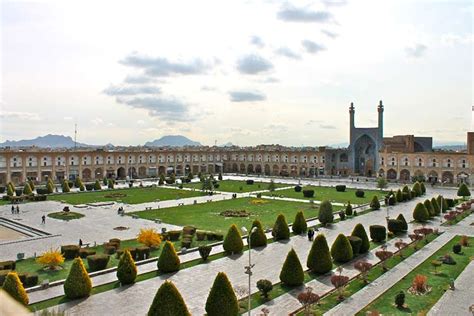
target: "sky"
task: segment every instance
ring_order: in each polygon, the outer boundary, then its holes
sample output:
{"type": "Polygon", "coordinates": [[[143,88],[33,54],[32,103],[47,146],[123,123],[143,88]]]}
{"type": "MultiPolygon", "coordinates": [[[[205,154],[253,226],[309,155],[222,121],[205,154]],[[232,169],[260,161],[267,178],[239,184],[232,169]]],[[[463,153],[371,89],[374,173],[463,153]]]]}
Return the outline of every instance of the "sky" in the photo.
{"type": "Polygon", "coordinates": [[[467,131],[472,130],[473,82],[473,5],[471,1],[339,0],[305,1],[88,1],[1,1],[0,141],[26,139],[47,134],[73,135],[77,123],[77,141],[90,144],[138,145],[168,135],[182,135],[206,145],[230,143],[244,146],[262,144],[279,144],[291,146],[312,146],[347,143],[349,135],[349,104],[354,101],[357,126],[368,127],[377,125],[377,105],[381,99],[385,107],[385,136],[413,134],[420,136],[433,136],[436,142],[465,142],[467,131]]]}

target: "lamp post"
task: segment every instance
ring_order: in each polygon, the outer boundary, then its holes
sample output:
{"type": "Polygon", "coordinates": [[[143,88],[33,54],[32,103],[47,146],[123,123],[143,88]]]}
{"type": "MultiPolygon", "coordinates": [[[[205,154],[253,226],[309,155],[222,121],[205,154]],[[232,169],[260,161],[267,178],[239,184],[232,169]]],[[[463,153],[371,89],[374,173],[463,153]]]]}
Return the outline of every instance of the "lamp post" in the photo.
{"type": "Polygon", "coordinates": [[[257,227],[253,227],[250,232],[249,234],[248,230],[244,227],[241,228],[243,234],[247,234],[248,233],[248,244],[249,248],[248,253],[249,251],[249,261],[248,266],[245,266],[245,272],[248,276],[248,315],[250,316],[251,314],[251,284],[252,268],[256,265],[251,263],[251,240],[250,236],[257,230],[257,227]]]}

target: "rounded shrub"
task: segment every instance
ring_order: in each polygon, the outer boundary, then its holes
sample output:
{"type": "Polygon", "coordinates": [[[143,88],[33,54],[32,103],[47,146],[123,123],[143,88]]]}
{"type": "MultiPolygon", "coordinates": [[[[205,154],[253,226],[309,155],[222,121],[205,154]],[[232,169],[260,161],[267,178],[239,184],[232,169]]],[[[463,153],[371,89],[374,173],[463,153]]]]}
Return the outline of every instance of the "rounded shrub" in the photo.
{"type": "Polygon", "coordinates": [[[332,204],[328,200],[324,200],[321,204],[319,210],[318,219],[323,226],[325,226],[330,223],[333,223],[334,219],[333,209],[332,204]]]}
{"type": "Polygon", "coordinates": [[[71,259],[73,259],[79,256],[80,248],[78,245],[64,245],[66,246],[61,246],[61,252],[66,260],[71,259]]]}
{"type": "Polygon", "coordinates": [[[376,242],[382,242],[386,240],[386,230],[385,226],[379,225],[372,225],[369,227],[370,237],[371,239],[376,242]]]}
{"type": "Polygon", "coordinates": [[[401,223],[402,232],[403,231],[407,231],[408,229],[408,225],[403,215],[403,214],[400,213],[396,219],[400,221],[401,223]]]}
{"type": "Polygon", "coordinates": [[[361,246],[362,246],[362,239],[358,237],[354,236],[346,236],[349,241],[352,248],[353,254],[353,256],[357,256],[359,254],[361,246]]]}
{"type": "Polygon", "coordinates": [[[301,192],[302,191],[302,187],[299,185],[298,185],[294,187],[294,191],[297,192],[301,192]]]}
{"type": "Polygon", "coordinates": [[[357,191],[356,189],[355,196],[358,198],[363,198],[365,196],[365,192],[362,190],[358,189],[357,191]]]}
{"type": "Polygon", "coordinates": [[[352,248],[350,243],[346,236],[340,233],[334,242],[331,248],[331,255],[334,261],[341,263],[344,263],[349,261],[352,260],[353,256],[354,256],[352,248]]]}
{"type": "Polygon", "coordinates": [[[332,270],[332,265],[333,267],[331,256],[327,242],[326,237],[322,234],[318,234],[315,239],[313,243],[307,259],[307,265],[308,269],[315,273],[323,274],[328,272],[332,270]]]}
{"type": "Polygon", "coordinates": [[[346,189],[346,185],[336,185],[335,187],[337,192],[345,192],[346,189]]]}
{"type": "Polygon", "coordinates": [[[290,235],[289,228],[285,217],[283,214],[279,214],[277,218],[272,231],[272,237],[273,235],[275,241],[280,240],[285,240],[289,239],[290,235]]]}
{"type": "Polygon", "coordinates": [[[9,294],[13,299],[25,306],[27,306],[29,302],[29,299],[25,289],[16,272],[13,271],[8,273],[5,280],[3,284],[3,290],[9,294]]]}
{"type": "Polygon", "coordinates": [[[413,212],[413,217],[415,221],[420,222],[424,222],[428,221],[430,217],[428,211],[423,203],[422,204],[421,202],[417,204],[413,212]]]}
{"type": "Polygon", "coordinates": [[[87,257],[88,267],[89,265],[89,271],[92,272],[98,271],[106,269],[108,263],[110,258],[110,256],[105,254],[98,254],[96,255],[92,255],[87,257]]]}
{"type": "Polygon", "coordinates": [[[252,248],[257,247],[263,247],[267,245],[267,238],[262,226],[261,222],[259,220],[255,220],[252,224],[252,230],[254,226],[255,228],[256,226],[256,231],[250,235],[250,240],[252,248]]]}
{"type": "Polygon", "coordinates": [[[398,234],[402,232],[404,227],[404,223],[401,221],[397,219],[389,219],[387,222],[387,227],[388,231],[393,233],[394,234],[398,234]]]}
{"type": "Polygon", "coordinates": [[[296,213],[295,219],[292,226],[292,230],[294,234],[298,235],[306,232],[307,230],[307,225],[306,220],[302,211],[300,211],[296,213]]]}
{"type": "Polygon", "coordinates": [[[92,288],[92,284],[83,262],[80,258],[76,258],[73,262],[70,269],[69,274],[65,281],[64,286],[64,290],[66,297],[70,299],[74,299],[83,298],[89,296],[92,288]]]}
{"type": "Polygon", "coordinates": [[[304,280],[304,273],[299,259],[294,249],[291,249],[288,254],[284,263],[282,269],[280,273],[280,281],[284,284],[290,286],[297,286],[303,284],[304,280]]]}
{"type": "Polygon", "coordinates": [[[307,198],[313,198],[314,196],[315,191],[311,189],[306,189],[308,190],[303,190],[303,196],[307,198]]]}
{"type": "Polygon", "coordinates": [[[459,244],[455,244],[455,246],[454,244],[452,248],[453,252],[453,253],[458,254],[460,254],[462,250],[462,246],[459,244]]]}
{"type": "Polygon", "coordinates": [[[405,295],[403,291],[400,291],[395,297],[395,304],[397,308],[403,308],[405,303],[405,295]]]}
{"type": "Polygon", "coordinates": [[[228,254],[241,253],[244,247],[241,235],[236,225],[234,223],[229,229],[227,235],[226,235],[224,240],[223,247],[226,253],[228,254]]]}
{"type": "Polygon", "coordinates": [[[470,196],[471,196],[470,190],[469,190],[468,186],[464,183],[462,183],[459,187],[457,192],[457,196],[463,197],[464,199],[470,196]]]}
{"type": "Polygon", "coordinates": [[[169,273],[179,271],[180,267],[180,260],[175,250],[173,243],[166,241],[161,252],[160,257],[159,255],[157,266],[158,266],[158,270],[165,273],[169,273]]]}
{"type": "Polygon", "coordinates": [[[369,251],[370,247],[370,242],[368,236],[364,227],[361,223],[358,223],[354,228],[350,236],[354,236],[359,238],[363,241],[359,250],[359,253],[365,253],[369,251]]]}
{"type": "Polygon", "coordinates": [[[379,210],[381,206],[379,200],[377,196],[373,196],[373,197],[370,204],[370,208],[373,210],[379,210]]]}
{"type": "Polygon", "coordinates": [[[225,273],[221,272],[217,274],[212,287],[206,301],[205,309],[208,316],[235,316],[239,314],[239,307],[238,303],[237,298],[230,282],[227,277],[225,273]]]}
{"type": "Polygon", "coordinates": [[[186,305],[181,295],[173,283],[169,281],[165,281],[160,287],[157,292],[150,307],[148,312],[148,316],[172,316],[176,315],[189,316],[191,315],[188,310],[186,305]]]}
{"type": "Polygon", "coordinates": [[[348,216],[352,216],[353,214],[353,209],[351,204],[350,202],[350,200],[346,206],[345,210],[345,214],[348,216]]]}
{"type": "Polygon", "coordinates": [[[120,259],[117,269],[117,277],[121,284],[123,285],[130,284],[134,283],[137,275],[137,268],[133,259],[129,251],[125,250],[120,259]]]}

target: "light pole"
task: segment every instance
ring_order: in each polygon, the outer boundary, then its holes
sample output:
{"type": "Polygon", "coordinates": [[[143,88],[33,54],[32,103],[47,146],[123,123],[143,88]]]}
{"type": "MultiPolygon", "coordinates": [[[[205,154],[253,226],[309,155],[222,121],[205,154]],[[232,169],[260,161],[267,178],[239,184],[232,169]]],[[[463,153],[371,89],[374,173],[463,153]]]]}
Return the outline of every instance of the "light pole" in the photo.
{"type": "Polygon", "coordinates": [[[249,261],[248,266],[245,266],[245,272],[248,276],[248,315],[250,316],[251,314],[251,284],[252,268],[256,265],[251,263],[251,236],[257,229],[257,227],[252,227],[252,228],[249,234],[248,230],[244,227],[241,228],[243,234],[247,234],[248,233],[249,261]]]}

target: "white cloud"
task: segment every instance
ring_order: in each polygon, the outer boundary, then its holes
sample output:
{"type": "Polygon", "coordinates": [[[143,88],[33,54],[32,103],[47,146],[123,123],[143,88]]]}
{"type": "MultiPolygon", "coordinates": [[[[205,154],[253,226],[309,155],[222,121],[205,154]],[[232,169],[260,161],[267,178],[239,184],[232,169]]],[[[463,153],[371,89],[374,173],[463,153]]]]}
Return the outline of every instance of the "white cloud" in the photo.
{"type": "Polygon", "coordinates": [[[310,40],[303,40],[302,42],[302,46],[303,46],[307,53],[313,54],[317,54],[318,52],[326,50],[326,48],[322,45],[310,40]]]}
{"type": "Polygon", "coordinates": [[[423,57],[427,49],[427,46],[423,45],[425,44],[417,43],[410,47],[406,47],[405,50],[406,53],[408,57],[416,58],[420,58],[423,57]]]}
{"type": "Polygon", "coordinates": [[[0,118],[7,120],[11,119],[16,120],[39,121],[41,119],[39,115],[37,113],[27,112],[4,111],[0,111],[0,118]]]}
{"type": "Polygon", "coordinates": [[[245,74],[257,74],[268,71],[273,69],[273,64],[269,61],[261,56],[256,54],[252,54],[241,57],[237,62],[237,68],[240,73],[245,74]]]}

